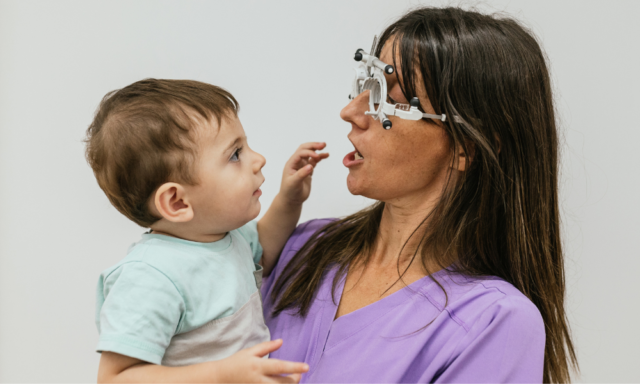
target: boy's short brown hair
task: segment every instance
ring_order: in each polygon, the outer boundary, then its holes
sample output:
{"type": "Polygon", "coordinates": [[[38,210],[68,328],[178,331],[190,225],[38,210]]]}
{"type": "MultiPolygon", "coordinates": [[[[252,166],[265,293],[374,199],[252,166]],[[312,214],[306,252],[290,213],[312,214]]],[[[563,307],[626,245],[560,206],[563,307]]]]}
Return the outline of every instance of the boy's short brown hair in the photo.
{"type": "Polygon", "coordinates": [[[220,127],[223,118],[237,116],[239,105],[235,98],[224,89],[198,81],[146,79],[134,83],[124,88],[110,92],[102,99],[95,116],[86,133],[86,158],[93,170],[99,185],[112,203],[122,214],[141,226],[148,227],[159,219],[152,214],[148,207],[148,201],[154,191],[162,184],[171,181],[193,185],[197,183],[193,168],[197,150],[194,134],[194,129],[200,117],[209,120],[215,117],[220,127]]]}

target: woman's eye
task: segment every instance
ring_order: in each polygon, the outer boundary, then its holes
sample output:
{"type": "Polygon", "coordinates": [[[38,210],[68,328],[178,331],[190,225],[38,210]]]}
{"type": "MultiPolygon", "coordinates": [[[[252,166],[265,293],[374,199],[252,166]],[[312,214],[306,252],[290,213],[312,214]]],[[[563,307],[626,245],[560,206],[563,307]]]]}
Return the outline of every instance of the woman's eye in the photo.
{"type": "Polygon", "coordinates": [[[388,101],[386,101],[390,104],[396,104],[396,101],[388,95],[387,96],[388,101]]]}
{"type": "Polygon", "coordinates": [[[230,161],[235,162],[239,161],[239,156],[242,150],[242,148],[238,148],[233,154],[231,158],[230,157],[230,161]]]}

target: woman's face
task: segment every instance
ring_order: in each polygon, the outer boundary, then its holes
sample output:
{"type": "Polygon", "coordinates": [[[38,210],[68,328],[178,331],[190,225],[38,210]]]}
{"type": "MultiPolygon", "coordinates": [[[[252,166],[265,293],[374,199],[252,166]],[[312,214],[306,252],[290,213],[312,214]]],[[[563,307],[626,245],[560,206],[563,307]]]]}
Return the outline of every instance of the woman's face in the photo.
{"type": "MultiPolygon", "coordinates": [[[[349,170],[347,184],[351,193],[386,202],[392,202],[407,198],[419,201],[433,201],[441,195],[452,161],[450,140],[442,127],[430,120],[411,121],[391,116],[392,128],[385,131],[380,121],[364,114],[368,109],[369,91],[365,91],[350,102],[341,112],[340,117],[351,124],[351,131],[348,136],[359,155],[348,154],[344,161],[349,170]],[[357,160],[361,155],[364,159],[354,161],[354,155],[357,160]]],[[[401,73],[401,68],[395,68],[394,74],[386,75],[390,103],[410,103],[402,94],[397,75],[401,73]]],[[[424,85],[418,88],[418,96],[425,113],[435,113],[427,97],[424,85]]],[[[393,63],[392,54],[392,39],[383,46],[380,59],[386,63],[393,63]]]]}

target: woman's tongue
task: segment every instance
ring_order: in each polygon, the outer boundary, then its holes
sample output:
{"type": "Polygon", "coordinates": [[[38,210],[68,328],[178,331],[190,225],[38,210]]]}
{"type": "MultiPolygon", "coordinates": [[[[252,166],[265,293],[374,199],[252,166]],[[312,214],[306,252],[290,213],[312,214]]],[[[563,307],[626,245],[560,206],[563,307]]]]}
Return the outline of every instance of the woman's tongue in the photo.
{"type": "Polygon", "coordinates": [[[365,158],[357,151],[352,151],[345,156],[343,160],[343,165],[348,166],[354,162],[355,162],[359,160],[363,160],[365,158]]]}

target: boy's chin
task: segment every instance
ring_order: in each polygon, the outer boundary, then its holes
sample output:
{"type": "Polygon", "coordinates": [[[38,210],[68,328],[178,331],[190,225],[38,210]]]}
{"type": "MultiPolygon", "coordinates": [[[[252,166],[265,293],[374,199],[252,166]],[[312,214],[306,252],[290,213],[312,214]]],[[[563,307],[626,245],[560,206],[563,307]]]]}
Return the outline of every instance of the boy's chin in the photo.
{"type": "Polygon", "coordinates": [[[253,211],[249,220],[253,220],[257,218],[259,216],[261,209],[261,204],[258,200],[253,208],[253,211]]]}

